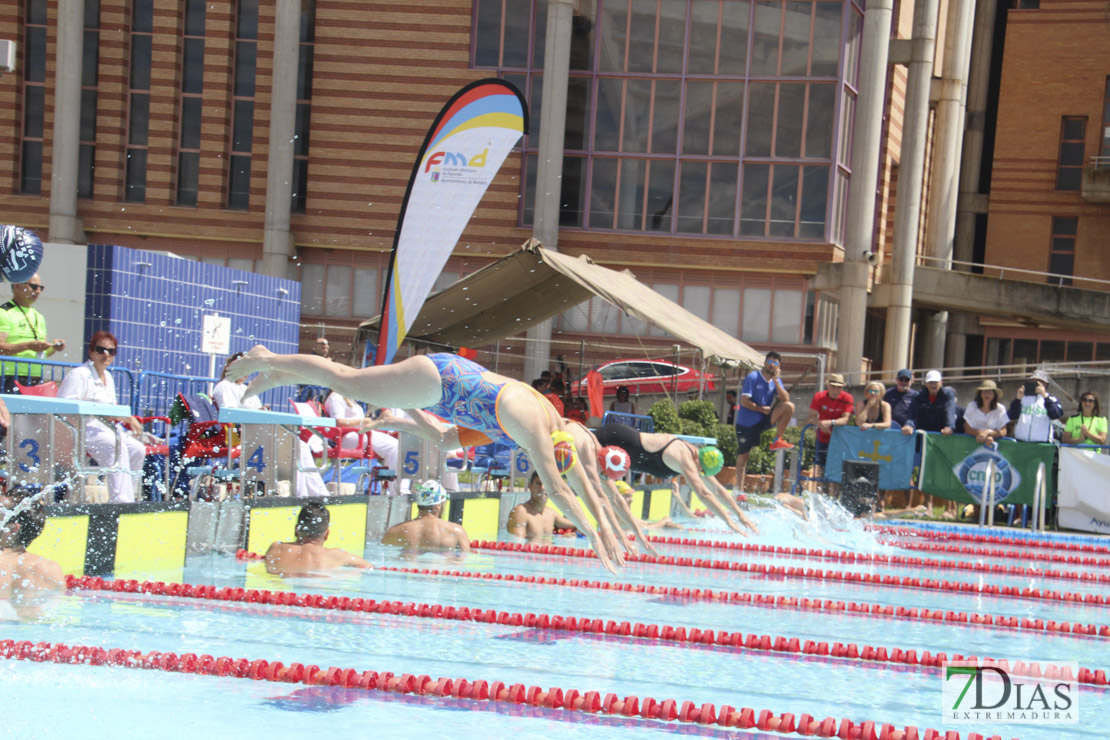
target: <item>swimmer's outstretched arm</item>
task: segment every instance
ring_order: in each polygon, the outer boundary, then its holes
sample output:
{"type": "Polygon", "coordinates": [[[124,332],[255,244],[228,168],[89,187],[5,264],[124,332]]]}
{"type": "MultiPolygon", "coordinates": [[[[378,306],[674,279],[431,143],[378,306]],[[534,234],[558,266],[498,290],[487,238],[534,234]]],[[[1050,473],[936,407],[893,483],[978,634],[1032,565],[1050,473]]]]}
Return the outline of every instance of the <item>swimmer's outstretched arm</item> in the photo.
{"type": "Polygon", "coordinates": [[[659,553],[653,546],[646,536],[646,530],[652,528],[647,523],[633,514],[629,504],[617,489],[614,482],[606,478],[603,483],[605,490],[617,513],[631,530],[637,542],[643,546],[651,555],[658,557],[659,553]]]}
{"type": "Polygon", "coordinates": [[[393,416],[387,409],[382,409],[381,416],[376,420],[364,419],[360,426],[364,430],[388,430],[412,434],[433,443],[441,451],[452,451],[461,447],[457,427],[443,422],[433,415],[420,409],[404,409],[410,418],[393,416]]]}
{"type": "Polygon", "coordinates": [[[728,503],[735,513],[740,521],[757,534],[759,534],[758,528],[753,521],[749,518],[729,491],[722,486],[714,477],[710,477],[702,476],[704,482],[708,482],[708,486],[714,489],[718,497],[728,503]]]}
{"type": "Polygon", "coordinates": [[[701,478],[698,463],[690,445],[684,443],[668,445],[663,453],[663,461],[670,468],[676,472],[683,474],[688,482],[709,509],[724,521],[729,528],[738,533],[746,536],[745,532],[731,519],[726,509],[711,491],[706,487],[701,478]]]}
{"type": "Polygon", "coordinates": [[[686,515],[692,518],[697,518],[693,511],[691,509],[686,503],[681,494],[680,488],[677,477],[672,478],[672,499],[677,502],[686,515]]]}

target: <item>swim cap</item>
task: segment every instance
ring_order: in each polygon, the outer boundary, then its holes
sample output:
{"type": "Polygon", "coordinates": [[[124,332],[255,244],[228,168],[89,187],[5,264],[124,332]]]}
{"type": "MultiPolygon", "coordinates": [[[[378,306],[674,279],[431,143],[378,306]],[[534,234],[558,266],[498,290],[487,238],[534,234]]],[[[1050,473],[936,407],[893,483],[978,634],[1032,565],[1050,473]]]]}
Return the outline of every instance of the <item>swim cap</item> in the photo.
{"type": "Polygon", "coordinates": [[[629,471],[631,462],[628,453],[622,448],[615,446],[607,446],[599,449],[598,462],[603,474],[609,478],[615,480],[624,477],[629,471]]]}
{"type": "Polygon", "coordinates": [[[713,476],[720,472],[724,465],[724,457],[720,450],[714,446],[706,446],[699,449],[699,459],[704,475],[709,476],[713,476]]]}
{"type": "Polygon", "coordinates": [[[615,481],[615,486],[621,495],[631,495],[635,492],[629,484],[622,480],[615,481]]]}
{"type": "Polygon", "coordinates": [[[37,272],[43,256],[43,245],[41,239],[33,232],[18,226],[4,225],[0,227],[0,274],[12,283],[25,283],[37,272]]]}
{"type": "Polygon", "coordinates": [[[447,493],[441,484],[435,480],[429,479],[417,485],[415,489],[417,506],[424,507],[432,507],[447,501],[447,493]]]}
{"type": "Polygon", "coordinates": [[[573,442],[573,438],[567,431],[557,431],[552,433],[551,437],[554,448],[554,456],[558,471],[561,475],[565,475],[573,468],[577,461],[577,454],[573,442]]]}

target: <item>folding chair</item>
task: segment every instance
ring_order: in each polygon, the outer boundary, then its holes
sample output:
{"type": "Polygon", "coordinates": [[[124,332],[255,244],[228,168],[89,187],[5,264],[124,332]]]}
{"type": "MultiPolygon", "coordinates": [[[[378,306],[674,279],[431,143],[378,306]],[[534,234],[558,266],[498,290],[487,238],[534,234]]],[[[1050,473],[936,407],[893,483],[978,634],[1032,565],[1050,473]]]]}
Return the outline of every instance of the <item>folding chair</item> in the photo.
{"type": "Polygon", "coordinates": [[[218,411],[213,403],[204,395],[179,393],[169,413],[170,424],[178,425],[184,422],[188,425],[183,438],[179,435],[176,443],[172,445],[175,454],[171,456],[174,475],[170,491],[179,496],[178,486],[183,471],[186,475],[187,486],[183,494],[195,499],[200,493],[201,486],[205,486],[203,498],[210,501],[214,496],[214,488],[220,481],[234,487],[240,480],[240,470],[234,465],[241,454],[238,432],[235,425],[218,423],[218,411]],[[192,464],[198,461],[207,461],[202,464],[192,464]]]}

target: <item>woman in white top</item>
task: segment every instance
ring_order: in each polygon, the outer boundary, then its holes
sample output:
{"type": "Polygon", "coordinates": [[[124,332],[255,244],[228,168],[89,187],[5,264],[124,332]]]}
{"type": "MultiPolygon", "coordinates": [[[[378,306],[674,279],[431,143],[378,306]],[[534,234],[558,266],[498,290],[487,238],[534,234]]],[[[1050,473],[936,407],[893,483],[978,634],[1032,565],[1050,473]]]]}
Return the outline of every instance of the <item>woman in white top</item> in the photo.
{"type": "MultiPolygon", "coordinates": [[[[118,404],[114,380],[108,369],[115,359],[118,343],[114,335],[106,331],[97,331],[88,344],[88,362],[67,373],[58,391],[58,397],[99,403],[118,404]]],[[[99,466],[112,467],[116,465],[117,431],[99,420],[89,419],[86,424],[86,450],[99,466]]],[[[145,446],[133,435],[142,434],[142,425],[133,415],[114,420],[123,427],[119,436],[124,466],[128,471],[141,474],[145,455],[145,446]]],[[[113,503],[131,503],[135,501],[134,476],[127,472],[114,472],[107,475],[109,499],[113,503]]]]}
{"type": "MultiPolygon", "coordinates": [[[[324,400],[324,412],[326,416],[336,419],[338,426],[352,426],[357,427],[365,415],[361,407],[353,401],[344,397],[333,389],[324,400]]],[[[348,432],[343,435],[341,445],[343,449],[357,449],[359,445],[359,434],[354,432],[348,432]]]]}
{"type": "Polygon", "coordinates": [[[617,399],[610,404],[609,410],[617,413],[630,414],[635,414],[635,406],[629,399],[629,388],[626,386],[619,386],[616,391],[617,399]]]}
{"type": "Polygon", "coordinates": [[[1006,431],[1009,420],[1007,409],[1000,403],[998,387],[994,381],[989,379],[983,381],[976,391],[974,402],[966,408],[964,415],[964,433],[975,437],[980,444],[989,444],[998,438],[1006,436],[1006,431]]]}
{"type": "Polygon", "coordinates": [[[856,413],[856,423],[863,430],[879,429],[889,429],[891,425],[891,405],[883,399],[885,394],[885,386],[877,381],[871,381],[865,386],[864,401],[862,406],[856,413]]]}
{"type": "Polygon", "coordinates": [[[225,364],[221,379],[213,389],[212,400],[217,409],[226,408],[262,409],[262,403],[256,396],[243,401],[243,397],[248,388],[247,378],[240,378],[233,381],[227,378],[228,366],[244,354],[243,351],[232,355],[225,364]]]}

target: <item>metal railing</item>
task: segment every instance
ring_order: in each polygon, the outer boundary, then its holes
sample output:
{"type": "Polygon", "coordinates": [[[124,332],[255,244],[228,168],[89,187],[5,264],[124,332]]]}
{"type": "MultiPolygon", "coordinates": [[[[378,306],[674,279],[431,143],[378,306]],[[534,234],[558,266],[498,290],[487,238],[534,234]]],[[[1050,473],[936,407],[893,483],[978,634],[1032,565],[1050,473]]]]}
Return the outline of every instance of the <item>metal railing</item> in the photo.
{"type": "Polygon", "coordinates": [[[1110,291],[1110,280],[1099,279],[1039,271],[1013,267],[979,263],[925,255],[917,255],[918,263],[938,263],[930,266],[939,266],[943,269],[951,269],[953,265],[970,268],[965,272],[975,272],[975,270],[983,270],[979,274],[984,277],[993,277],[1000,280],[1009,278],[1023,282],[1074,286],[1073,283],[1088,283],[1101,286],[1101,289],[1110,291]],[[1029,275],[1033,279],[1022,279],[1029,275]],[[998,274],[988,274],[988,270],[998,274]]]}

